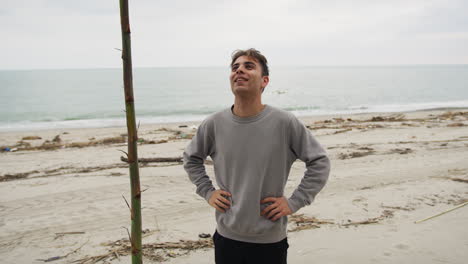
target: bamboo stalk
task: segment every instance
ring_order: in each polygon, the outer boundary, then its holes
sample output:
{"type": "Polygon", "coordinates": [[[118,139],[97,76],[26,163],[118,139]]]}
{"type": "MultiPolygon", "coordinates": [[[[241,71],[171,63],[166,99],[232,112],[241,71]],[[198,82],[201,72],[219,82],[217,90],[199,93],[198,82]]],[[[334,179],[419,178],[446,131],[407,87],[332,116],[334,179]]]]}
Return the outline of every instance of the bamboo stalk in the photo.
{"type": "Polygon", "coordinates": [[[462,207],[468,204],[468,200],[467,202],[465,202],[455,207],[448,210],[444,211],[440,213],[427,218],[421,220],[415,221],[416,225],[418,223],[420,223],[430,219],[434,218],[447,213],[454,210],[462,207]]]}
{"type": "Polygon", "coordinates": [[[128,160],[130,176],[131,196],[131,241],[132,264],[142,264],[142,230],[141,207],[141,197],[139,173],[137,149],[137,130],[135,118],[132,69],[130,28],[129,19],[128,0],[120,0],[120,12],[122,39],[123,80],[124,80],[125,101],[126,107],[126,115],[128,135],[128,160]]]}

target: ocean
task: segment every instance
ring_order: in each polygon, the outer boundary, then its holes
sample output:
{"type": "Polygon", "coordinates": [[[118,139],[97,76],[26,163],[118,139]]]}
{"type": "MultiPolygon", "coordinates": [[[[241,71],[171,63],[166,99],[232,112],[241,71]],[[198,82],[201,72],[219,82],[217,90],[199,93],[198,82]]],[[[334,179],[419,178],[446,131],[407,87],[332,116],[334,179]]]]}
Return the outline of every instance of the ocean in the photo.
{"type": "MultiPolygon", "coordinates": [[[[414,65],[410,66],[352,66],[270,67],[270,82],[263,95],[263,103],[272,105],[293,112],[298,116],[311,115],[380,112],[394,112],[442,108],[468,107],[468,65],[414,65]]],[[[65,69],[61,70],[0,70],[0,131],[21,131],[57,128],[125,126],[125,104],[121,69],[65,69]]],[[[137,120],[142,124],[193,121],[199,121],[211,113],[233,105],[233,98],[229,84],[229,67],[204,67],[202,68],[135,68],[133,72],[135,101],[137,120]]]]}

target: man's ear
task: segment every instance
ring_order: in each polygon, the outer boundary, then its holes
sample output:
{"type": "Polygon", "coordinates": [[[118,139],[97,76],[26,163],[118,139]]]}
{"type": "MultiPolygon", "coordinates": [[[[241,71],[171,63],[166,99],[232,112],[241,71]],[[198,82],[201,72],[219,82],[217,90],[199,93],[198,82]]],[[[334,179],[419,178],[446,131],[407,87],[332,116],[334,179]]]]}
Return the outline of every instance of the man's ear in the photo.
{"type": "Polygon", "coordinates": [[[262,85],[261,83],[262,93],[267,85],[268,85],[269,81],[269,76],[262,76],[262,85]]]}

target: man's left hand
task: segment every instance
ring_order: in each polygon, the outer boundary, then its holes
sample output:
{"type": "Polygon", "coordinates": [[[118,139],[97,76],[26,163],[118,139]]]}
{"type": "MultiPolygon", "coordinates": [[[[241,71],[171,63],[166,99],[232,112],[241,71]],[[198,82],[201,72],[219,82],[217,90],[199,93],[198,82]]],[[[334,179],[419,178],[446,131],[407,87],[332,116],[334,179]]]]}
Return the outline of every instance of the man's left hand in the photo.
{"type": "Polygon", "coordinates": [[[292,214],[292,212],[285,197],[268,197],[262,200],[261,199],[261,204],[268,203],[272,203],[272,204],[266,207],[261,213],[262,216],[266,216],[269,220],[275,221],[281,217],[286,216],[292,214]]]}

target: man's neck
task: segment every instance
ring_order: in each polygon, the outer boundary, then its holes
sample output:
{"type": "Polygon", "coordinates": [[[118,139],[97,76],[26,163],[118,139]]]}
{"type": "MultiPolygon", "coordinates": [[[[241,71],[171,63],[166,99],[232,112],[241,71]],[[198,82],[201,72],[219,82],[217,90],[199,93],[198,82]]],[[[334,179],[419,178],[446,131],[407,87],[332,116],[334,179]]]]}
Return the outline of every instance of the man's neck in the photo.
{"type": "Polygon", "coordinates": [[[261,112],[265,107],[266,106],[261,103],[261,99],[247,100],[236,98],[235,101],[234,106],[232,110],[234,115],[241,117],[247,117],[254,116],[261,112]]]}

